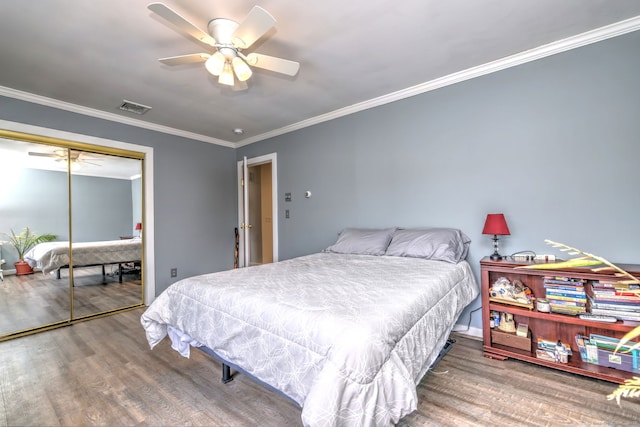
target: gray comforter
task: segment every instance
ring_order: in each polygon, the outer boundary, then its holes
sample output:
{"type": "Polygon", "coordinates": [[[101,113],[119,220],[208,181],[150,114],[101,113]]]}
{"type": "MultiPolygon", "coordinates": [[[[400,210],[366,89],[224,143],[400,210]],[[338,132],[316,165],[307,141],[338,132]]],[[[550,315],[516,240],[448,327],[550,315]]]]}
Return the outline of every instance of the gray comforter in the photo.
{"type": "Polygon", "coordinates": [[[417,408],[416,385],[438,355],[462,309],[478,296],[478,287],[467,261],[456,264],[414,258],[318,253],[277,263],[192,277],[176,282],[160,295],[142,315],[141,321],[152,349],[167,335],[168,327],[176,329],[196,345],[205,345],[232,364],[288,395],[302,407],[302,422],[308,426],[379,426],[392,424],[417,408]]]}

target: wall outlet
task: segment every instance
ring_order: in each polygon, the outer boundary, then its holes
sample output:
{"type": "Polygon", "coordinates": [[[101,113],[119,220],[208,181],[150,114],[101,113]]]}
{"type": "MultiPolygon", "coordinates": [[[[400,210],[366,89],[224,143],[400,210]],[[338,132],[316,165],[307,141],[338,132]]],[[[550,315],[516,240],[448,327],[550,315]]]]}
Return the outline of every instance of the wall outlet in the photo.
{"type": "Polygon", "coordinates": [[[177,268],[171,268],[170,272],[170,276],[173,278],[177,277],[177,268]]]}

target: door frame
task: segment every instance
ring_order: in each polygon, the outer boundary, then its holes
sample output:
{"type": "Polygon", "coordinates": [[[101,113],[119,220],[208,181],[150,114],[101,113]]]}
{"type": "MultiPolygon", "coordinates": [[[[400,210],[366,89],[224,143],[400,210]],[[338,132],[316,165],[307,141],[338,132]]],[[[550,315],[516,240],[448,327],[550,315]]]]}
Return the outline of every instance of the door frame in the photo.
{"type": "MultiPolygon", "coordinates": [[[[277,202],[278,198],[277,183],[277,152],[246,159],[246,163],[247,167],[270,163],[272,170],[271,188],[272,196],[272,222],[273,244],[273,262],[277,262],[279,258],[278,255],[278,207],[277,202]]],[[[243,216],[243,208],[244,192],[242,182],[244,175],[244,160],[237,161],[237,185],[238,217],[237,226],[241,236],[239,240],[239,267],[245,267],[244,246],[244,232],[241,226],[244,221],[243,216]]]]}

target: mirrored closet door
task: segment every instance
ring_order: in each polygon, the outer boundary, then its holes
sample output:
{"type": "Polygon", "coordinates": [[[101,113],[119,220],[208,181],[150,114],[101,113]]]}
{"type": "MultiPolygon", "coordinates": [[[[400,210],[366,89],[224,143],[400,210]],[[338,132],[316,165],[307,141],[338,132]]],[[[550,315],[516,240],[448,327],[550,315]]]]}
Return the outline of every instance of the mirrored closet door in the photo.
{"type": "Polygon", "coordinates": [[[76,320],[102,315],[143,305],[143,247],[142,240],[144,154],[65,141],[48,139],[43,143],[30,134],[17,139],[13,133],[6,139],[0,130],[0,233],[3,279],[0,283],[0,340],[71,323],[76,320]],[[19,237],[30,237],[34,244],[25,251],[24,258],[32,272],[21,272],[14,264],[20,257],[15,242],[19,237]],[[45,241],[48,234],[55,236],[52,241],[45,241]]]}
{"type": "Polygon", "coordinates": [[[71,150],[71,158],[81,162],[89,162],[101,171],[99,176],[81,174],[72,167],[71,174],[72,216],[72,268],[73,318],[80,318],[142,303],[141,271],[142,251],[141,230],[136,230],[136,224],[142,225],[141,194],[142,160],[123,158],[115,156],[71,150]],[[115,165],[121,170],[116,172],[115,165]]]}
{"type": "Polygon", "coordinates": [[[52,153],[51,148],[30,142],[1,139],[0,147],[0,241],[2,241],[3,279],[0,283],[0,336],[69,320],[70,306],[68,281],[58,282],[53,276],[39,272],[32,272],[29,264],[22,266],[13,264],[20,261],[20,254],[26,263],[34,254],[35,249],[42,250],[44,246],[30,248],[29,240],[42,234],[55,233],[55,239],[68,247],[69,235],[69,208],[68,177],[65,170],[66,153],[62,148],[54,158],[39,157],[45,148],[52,153]],[[19,246],[19,251],[12,244],[12,240],[19,246]]]}

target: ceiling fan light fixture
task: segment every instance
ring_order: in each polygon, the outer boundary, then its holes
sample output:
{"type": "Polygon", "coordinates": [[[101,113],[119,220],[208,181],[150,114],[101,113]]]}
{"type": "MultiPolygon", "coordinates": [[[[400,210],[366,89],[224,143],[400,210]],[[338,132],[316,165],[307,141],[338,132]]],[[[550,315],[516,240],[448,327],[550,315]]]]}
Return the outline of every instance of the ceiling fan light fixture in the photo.
{"type": "Polygon", "coordinates": [[[231,64],[227,62],[224,65],[224,66],[223,70],[219,77],[218,82],[225,85],[232,86],[234,85],[234,80],[233,73],[231,69],[231,64]]]}
{"type": "Polygon", "coordinates": [[[232,61],[233,69],[239,81],[244,81],[248,80],[252,76],[252,72],[250,68],[240,57],[235,56],[232,61]]]}
{"type": "Polygon", "coordinates": [[[214,76],[220,76],[222,73],[226,62],[226,58],[218,51],[212,55],[206,60],[205,65],[206,69],[214,76]]]}
{"type": "Polygon", "coordinates": [[[248,64],[252,65],[256,65],[258,62],[258,58],[256,54],[251,53],[247,55],[246,54],[245,60],[248,64]]]}
{"type": "Polygon", "coordinates": [[[182,32],[216,49],[214,54],[204,53],[174,56],[158,59],[162,63],[170,66],[200,62],[205,62],[206,69],[213,75],[218,77],[218,82],[225,85],[232,86],[233,90],[243,90],[247,88],[246,81],[252,77],[252,67],[258,68],[290,76],[296,76],[301,65],[297,62],[262,54],[253,53],[246,56],[242,54],[242,50],[250,48],[254,43],[269,33],[276,23],[275,18],[264,9],[255,5],[240,23],[233,20],[224,18],[217,18],[210,20],[207,26],[208,34],[199,28],[176,11],[163,3],[157,2],[148,5],[148,9],[177,27],[182,32]]]}

